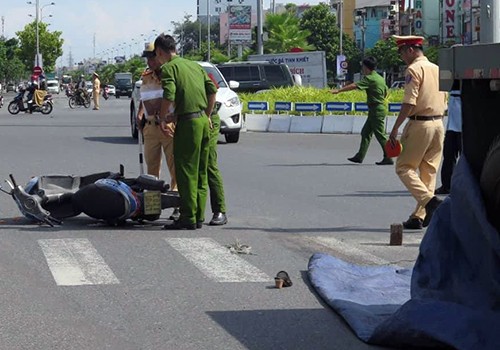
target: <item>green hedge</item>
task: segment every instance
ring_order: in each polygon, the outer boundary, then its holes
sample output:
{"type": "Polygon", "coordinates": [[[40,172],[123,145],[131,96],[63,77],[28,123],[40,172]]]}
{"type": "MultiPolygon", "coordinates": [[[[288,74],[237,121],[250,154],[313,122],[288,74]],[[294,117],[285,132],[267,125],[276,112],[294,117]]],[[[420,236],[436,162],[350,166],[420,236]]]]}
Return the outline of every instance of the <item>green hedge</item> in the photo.
{"type": "MultiPolygon", "coordinates": [[[[366,102],[366,93],[359,90],[354,90],[335,95],[331,94],[329,89],[320,89],[312,87],[296,87],[286,88],[278,88],[256,93],[239,93],[239,97],[243,104],[243,113],[249,113],[248,106],[248,101],[264,101],[269,103],[269,108],[274,108],[274,102],[301,102],[310,103],[315,102],[319,103],[336,102],[366,102]]],[[[387,103],[401,103],[403,96],[403,89],[391,89],[387,99],[387,103]]],[[[342,112],[328,112],[324,111],[316,115],[337,114],[345,114],[342,112]]],[[[350,114],[366,114],[362,112],[350,112],[350,114]]],[[[270,110],[266,113],[277,113],[274,110],[270,110]]],[[[313,115],[313,113],[302,113],[305,115],[313,115]]],[[[301,114],[293,111],[289,114],[301,114]]]]}

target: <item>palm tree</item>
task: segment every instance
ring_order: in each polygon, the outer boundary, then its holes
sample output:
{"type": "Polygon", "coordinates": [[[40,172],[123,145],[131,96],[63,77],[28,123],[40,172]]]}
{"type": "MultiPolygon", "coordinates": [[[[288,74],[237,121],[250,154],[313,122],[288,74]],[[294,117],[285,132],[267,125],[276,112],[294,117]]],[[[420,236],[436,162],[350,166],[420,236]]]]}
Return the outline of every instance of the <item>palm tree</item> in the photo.
{"type": "Polygon", "coordinates": [[[266,17],[266,26],[269,36],[269,40],[264,43],[264,48],[267,53],[274,53],[287,52],[294,48],[300,48],[306,51],[310,51],[316,48],[308,43],[307,39],[312,33],[308,30],[301,30],[299,26],[299,19],[294,15],[289,12],[286,12],[281,14],[268,14],[266,17]]]}

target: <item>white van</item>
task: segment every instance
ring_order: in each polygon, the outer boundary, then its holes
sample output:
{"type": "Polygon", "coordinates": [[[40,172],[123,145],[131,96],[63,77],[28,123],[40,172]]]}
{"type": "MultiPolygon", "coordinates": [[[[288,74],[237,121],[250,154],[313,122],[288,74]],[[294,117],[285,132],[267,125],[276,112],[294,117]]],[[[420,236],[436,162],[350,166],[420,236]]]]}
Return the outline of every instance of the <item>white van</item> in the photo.
{"type": "Polygon", "coordinates": [[[60,85],[58,80],[48,80],[46,84],[47,86],[47,92],[53,94],[59,94],[60,92],[60,85]]]}

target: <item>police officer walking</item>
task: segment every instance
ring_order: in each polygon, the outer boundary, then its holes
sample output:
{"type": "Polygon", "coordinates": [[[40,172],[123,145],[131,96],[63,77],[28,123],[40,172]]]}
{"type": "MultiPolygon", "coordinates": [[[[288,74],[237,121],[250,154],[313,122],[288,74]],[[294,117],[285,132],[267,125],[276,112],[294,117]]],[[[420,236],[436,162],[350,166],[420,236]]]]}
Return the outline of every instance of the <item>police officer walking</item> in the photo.
{"type": "Polygon", "coordinates": [[[175,39],[169,35],[161,34],[156,39],[154,43],[156,57],[162,65],[161,79],[163,90],[163,99],[160,114],[161,127],[168,133],[166,126],[168,122],[177,121],[174,136],[174,158],[178,188],[181,203],[179,220],[165,225],[163,229],[187,229],[191,230],[202,227],[208,190],[207,175],[208,151],[210,119],[215,103],[216,87],[202,67],[197,63],[177,56],[175,39]],[[175,113],[168,112],[175,105],[175,113]]]}
{"type": "Polygon", "coordinates": [[[403,149],[396,162],[396,172],[400,179],[417,201],[417,207],[408,220],[403,223],[405,229],[419,229],[428,226],[434,212],[442,201],[434,195],[437,171],[441,161],[444,135],[444,130],[442,117],[446,108],[446,93],[439,91],[439,67],[428,60],[423,53],[423,37],[417,36],[394,36],[401,57],[408,66],[405,75],[405,87],[402,107],[390,135],[391,142],[395,144],[399,128],[405,119],[409,119],[401,135],[401,141],[403,149]]]}
{"type": "MultiPolygon", "coordinates": [[[[144,139],[144,154],[148,174],[160,177],[162,158],[162,150],[165,156],[170,176],[170,189],[177,192],[177,183],[175,173],[174,155],[173,148],[173,137],[163,131],[160,127],[159,115],[163,93],[163,89],[160,82],[161,66],[155,55],[153,43],[146,43],[142,56],[146,58],[148,67],[143,73],[141,77],[142,83],[140,91],[141,95],[141,101],[137,115],[139,127],[143,133],[144,139]]],[[[176,208],[169,219],[178,219],[180,211],[176,208]]],[[[172,121],[168,126],[172,131],[175,129],[175,125],[172,121]]]]}
{"type": "Polygon", "coordinates": [[[340,89],[335,89],[331,90],[331,94],[337,94],[342,92],[356,89],[365,90],[367,94],[368,113],[368,117],[361,131],[361,141],[359,150],[354,157],[348,158],[348,160],[354,163],[362,163],[365,157],[373,134],[374,134],[382,149],[383,153],[383,160],[375,163],[378,165],[390,165],[394,164],[392,159],[387,157],[384,146],[388,139],[385,130],[385,120],[387,113],[387,104],[386,99],[388,92],[388,88],[383,77],[378,74],[375,70],[377,62],[375,58],[371,57],[365,57],[362,62],[362,70],[365,77],[358,82],[350,84],[340,89]]]}

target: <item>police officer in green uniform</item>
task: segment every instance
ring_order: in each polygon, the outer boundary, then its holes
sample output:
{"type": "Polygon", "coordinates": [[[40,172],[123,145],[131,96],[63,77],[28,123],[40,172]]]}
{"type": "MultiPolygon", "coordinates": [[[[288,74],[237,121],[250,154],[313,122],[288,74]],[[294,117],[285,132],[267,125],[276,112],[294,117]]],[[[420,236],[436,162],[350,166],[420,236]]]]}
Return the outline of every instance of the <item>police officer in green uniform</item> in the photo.
{"type": "Polygon", "coordinates": [[[217,88],[200,65],[195,62],[177,56],[175,39],[169,35],[161,34],[156,39],[154,45],[157,57],[162,66],[161,80],[164,91],[160,113],[161,125],[173,121],[177,122],[174,135],[174,158],[178,188],[180,196],[180,216],[178,220],[164,226],[164,229],[187,229],[191,230],[202,227],[208,190],[207,173],[209,134],[211,123],[209,117],[212,113],[214,107],[217,88]],[[175,113],[169,112],[175,107],[175,113]]]}
{"type": "Polygon", "coordinates": [[[209,151],[207,175],[208,175],[208,182],[210,193],[210,202],[213,216],[208,225],[223,225],[227,223],[226,209],[223,182],[218,166],[217,157],[217,145],[220,126],[220,118],[218,114],[212,114],[211,119],[213,128],[210,130],[209,151]]]}
{"type": "Polygon", "coordinates": [[[373,133],[383,150],[383,160],[375,163],[378,165],[390,165],[394,164],[392,159],[388,157],[385,152],[385,145],[388,138],[385,132],[385,119],[387,112],[387,106],[386,99],[388,92],[388,88],[383,77],[378,74],[375,70],[376,66],[376,59],[370,56],[363,59],[362,64],[362,69],[364,77],[361,81],[348,85],[340,89],[331,90],[331,94],[337,94],[342,92],[356,89],[365,90],[367,94],[368,113],[368,117],[361,131],[361,141],[359,150],[355,156],[347,159],[355,163],[362,163],[366,155],[373,133]]]}

